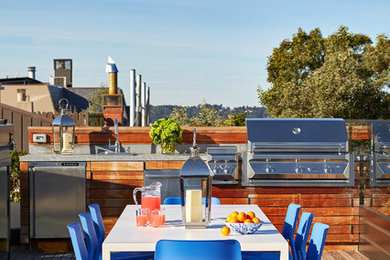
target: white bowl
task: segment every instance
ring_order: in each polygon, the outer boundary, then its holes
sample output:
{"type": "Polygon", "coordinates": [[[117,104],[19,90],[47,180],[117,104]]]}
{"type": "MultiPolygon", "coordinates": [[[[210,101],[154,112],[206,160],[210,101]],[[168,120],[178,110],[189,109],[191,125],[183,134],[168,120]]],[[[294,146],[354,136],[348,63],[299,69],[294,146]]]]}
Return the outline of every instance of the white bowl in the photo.
{"type": "Polygon", "coordinates": [[[225,225],[231,229],[231,230],[241,234],[250,234],[254,233],[259,229],[262,224],[262,222],[258,223],[233,223],[225,222],[225,225]]]}

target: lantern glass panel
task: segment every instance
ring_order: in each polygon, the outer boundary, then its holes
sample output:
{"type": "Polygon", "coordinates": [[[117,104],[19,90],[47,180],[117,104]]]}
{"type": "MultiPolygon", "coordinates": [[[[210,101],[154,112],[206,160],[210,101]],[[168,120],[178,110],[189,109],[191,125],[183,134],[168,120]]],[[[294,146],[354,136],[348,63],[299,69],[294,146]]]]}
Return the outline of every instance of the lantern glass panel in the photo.
{"type": "Polygon", "coordinates": [[[212,180],[210,176],[203,177],[195,176],[181,176],[181,190],[182,212],[182,217],[183,223],[186,228],[206,228],[210,221],[211,199],[211,180],[212,180]]]}

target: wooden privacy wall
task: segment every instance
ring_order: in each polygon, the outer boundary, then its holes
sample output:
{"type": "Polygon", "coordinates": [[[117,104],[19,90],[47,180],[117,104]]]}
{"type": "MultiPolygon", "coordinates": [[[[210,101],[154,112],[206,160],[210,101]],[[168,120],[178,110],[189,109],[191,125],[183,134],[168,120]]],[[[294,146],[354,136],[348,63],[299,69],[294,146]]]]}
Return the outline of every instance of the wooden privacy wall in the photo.
{"type": "MultiPolygon", "coordinates": [[[[196,127],[197,137],[197,144],[243,144],[247,142],[246,127],[196,127]]],[[[75,140],[75,144],[80,145],[91,145],[108,144],[110,140],[116,140],[114,127],[76,127],[75,132],[76,137],[75,140]]],[[[150,127],[118,127],[119,140],[121,144],[152,144],[152,141],[149,135],[150,127]]],[[[52,144],[52,131],[51,127],[29,127],[29,140],[30,144],[33,144],[33,133],[45,133],[48,137],[48,144],[34,144],[35,145],[48,145],[52,144]]],[[[192,144],[193,140],[193,127],[182,127],[183,131],[183,139],[182,143],[192,144]]]]}

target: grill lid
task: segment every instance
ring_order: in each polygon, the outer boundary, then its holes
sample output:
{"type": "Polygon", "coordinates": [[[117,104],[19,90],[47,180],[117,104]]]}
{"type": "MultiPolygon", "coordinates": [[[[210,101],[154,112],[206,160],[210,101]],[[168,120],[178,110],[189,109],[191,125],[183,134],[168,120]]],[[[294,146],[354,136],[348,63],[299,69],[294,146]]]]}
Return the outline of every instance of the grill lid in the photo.
{"type": "Polygon", "coordinates": [[[250,152],[335,152],[346,152],[348,139],[346,129],[346,125],[344,119],[316,119],[306,118],[302,119],[288,118],[262,118],[250,119],[245,120],[247,125],[248,147],[250,152]]]}

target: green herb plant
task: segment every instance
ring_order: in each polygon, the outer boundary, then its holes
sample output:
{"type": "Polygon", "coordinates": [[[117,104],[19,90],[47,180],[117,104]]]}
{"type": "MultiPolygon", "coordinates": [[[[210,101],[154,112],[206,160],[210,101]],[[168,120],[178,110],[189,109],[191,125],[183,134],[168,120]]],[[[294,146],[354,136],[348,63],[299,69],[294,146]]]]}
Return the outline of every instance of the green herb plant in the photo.
{"type": "Polygon", "coordinates": [[[166,117],[168,118],[162,118],[154,122],[150,131],[149,134],[154,144],[156,145],[161,143],[163,147],[167,145],[171,146],[176,144],[182,141],[182,130],[179,123],[177,123],[174,119],[170,118],[166,117]]]}

